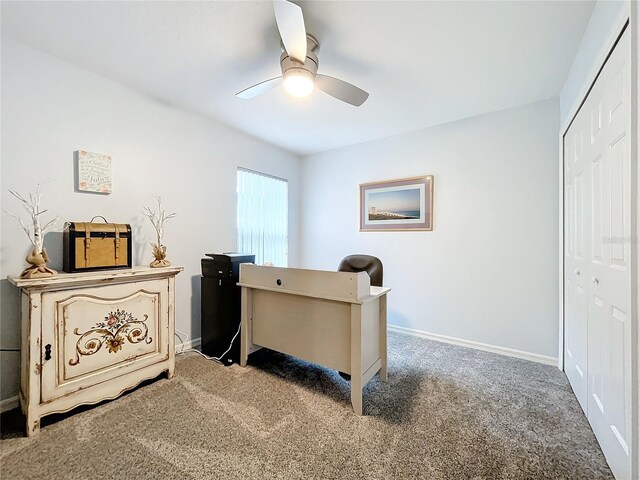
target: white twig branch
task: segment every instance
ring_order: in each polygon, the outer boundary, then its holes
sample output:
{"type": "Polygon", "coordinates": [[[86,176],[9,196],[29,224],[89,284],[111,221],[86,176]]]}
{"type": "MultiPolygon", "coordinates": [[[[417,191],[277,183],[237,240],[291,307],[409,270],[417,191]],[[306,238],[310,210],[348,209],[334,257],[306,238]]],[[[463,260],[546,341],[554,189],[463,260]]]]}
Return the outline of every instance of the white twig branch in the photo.
{"type": "Polygon", "coordinates": [[[20,217],[5,210],[6,213],[16,219],[27,235],[34,248],[36,254],[42,253],[43,249],[43,237],[46,232],[53,229],[58,220],[58,216],[48,222],[42,227],[40,221],[40,216],[48,211],[48,209],[40,210],[40,205],[42,194],[42,186],[50,180],[44,180],[36,185],[35,193],[29,193],[26,198],[15,190],[8,190],[10,194],[14,196],[22,205],[31,218],[31,227],[26,226],[20,217]]]}
{"type": "Polygon", "coordinates": [[[43,235],[47,232],[52,230],[56,225],[59,219],[60,218],[56,217],[55,218],[51,220],[44,225],[41,230],[43,235]]]}
{"type": "Polygon", "coordinates": [[[160,196],[156,197],[157,201],[157,209],[152,210],[151,207],[143,206],[143,214],[148,217],[153,226],[156,231],[157,237],[157,242],[158,246],[162,245],[162,241],[164,230],[164,225],[167,220],[175,217],[177,213],[172,213],[167,216],[166,212],[162,207],[162,201],[160,196]]]}
{"type": "Polygon", "coordinates": [[[16,198],[23,204],[23,208],[29,213],[32,214],[34,213],[33,206],[33,202],[30,202],[23,197],[17,192],[12,190],[8,190],[10,194],[11,194],[16,198]]]}
{"type": "Polygon", "coordinates": [[[17,215],[12,213],[5,210],[3,210],[3,212],[9,215],[17,220],[31,242],[35,247],[35,243],[34,243],[32,234],[28,226],[25,225],[21,218],[17,215]]]}

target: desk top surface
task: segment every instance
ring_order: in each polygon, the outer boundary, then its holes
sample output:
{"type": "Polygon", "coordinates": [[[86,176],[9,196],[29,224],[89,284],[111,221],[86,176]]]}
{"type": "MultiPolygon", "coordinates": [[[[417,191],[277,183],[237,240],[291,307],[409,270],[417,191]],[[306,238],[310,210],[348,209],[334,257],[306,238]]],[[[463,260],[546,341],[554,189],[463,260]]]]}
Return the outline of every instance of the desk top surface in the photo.
{"type": "Polygon", "coordinates": [[[385,294],[390,290],[385,287],[377,287],[371,288],[369,275],[365,272],[342,272],[253,265],[249,264],[240,264],[239,286],[259,290],[276,292],[306,297],[325,299],[339,302],[361,304],[385,294]]]}
{"type": "Polygon", "coordinates": [[[392,289],[389,287],[384,287],[371,286],[370,288],[371,296],[377,297],[387,293],[392,289]]]}
{"type": "Polygon", "coordinates": [[[361,299],[348,299],[310,292],[297,291],[274,287],[267,287],[260,285],[254,285],[243,283],[238,283],[239,286],[252,289],[261,290],[291,295],[295,295],[328,300],[345,303],[362,304],[387,294],[392,289],[389,287],[378,287],[374,286],[370,287],[370,294],[360,298],[361,299]]]}

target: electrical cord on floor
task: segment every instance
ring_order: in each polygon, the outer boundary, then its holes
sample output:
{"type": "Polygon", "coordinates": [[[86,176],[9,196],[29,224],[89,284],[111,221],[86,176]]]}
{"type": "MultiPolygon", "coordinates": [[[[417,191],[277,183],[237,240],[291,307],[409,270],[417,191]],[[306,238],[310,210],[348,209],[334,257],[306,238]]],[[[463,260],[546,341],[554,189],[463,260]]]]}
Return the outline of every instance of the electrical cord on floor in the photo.
{"type": "Polygon", "coordinates": [[[184,351],[184,345],[186,342],[188,338],[188,334],[187,334],[176,329],[174,333],[178,338],[180,340],[180,344],[181,348],[179,352],[176,352],[177,355],[183,353],[184,351]],[[183,334],[185,337],[183,340],[179,334],[183,334]]]}
{"type": "Polygon", "coordinates": [[[237,330],[231,341],[229,346],[227,350],[222,354],[218,357],[209,356],[194,348],[184,349],[184,345],[189,336],[184,332],[176,330],[175,331],[176,336],[180,339],[182,348],[176,355],[187,353],[196,353],[208,360],[216,361],[217,363],[224,364],[221,359],[232,349],[233,343],[239,334],[241,329],[241,325],[239,325],[237,330]],[[180,337],[179,333],[185,335],[185,341],[180,337]]]}

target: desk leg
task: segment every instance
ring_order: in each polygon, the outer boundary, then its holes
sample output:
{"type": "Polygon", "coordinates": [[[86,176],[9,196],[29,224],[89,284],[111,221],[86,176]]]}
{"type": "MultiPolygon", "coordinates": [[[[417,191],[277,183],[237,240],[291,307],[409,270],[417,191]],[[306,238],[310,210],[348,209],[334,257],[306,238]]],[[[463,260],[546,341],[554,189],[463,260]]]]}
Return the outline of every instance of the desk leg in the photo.
{"type": "Polygon", "coordinates": [[[379,337],[380,344],[379,349],[381,362],[380,375],[380,379],[383,383],[388,381],[387,361],[387,296],[386,294],[379,297],[379,324],[380,328],[379,337]]]}
{"type": "Polygon", "coordinates": [[[251,332],[252,328],[251,324],[252,316],[252,289],[244,287],[242,287],[241,296],[241,341],[240,364],[244,368],[247,364],[248,357],[252,343],[251,332]]]}
{"type": "Polygon", "coordinates": [[[358,304],[351,304],[351,380],[350,384],[351,390],[351,402],[355,415],[363,415],[362,402],[362,353],[361,349],[362,341],[362,306],[358,304]]]}

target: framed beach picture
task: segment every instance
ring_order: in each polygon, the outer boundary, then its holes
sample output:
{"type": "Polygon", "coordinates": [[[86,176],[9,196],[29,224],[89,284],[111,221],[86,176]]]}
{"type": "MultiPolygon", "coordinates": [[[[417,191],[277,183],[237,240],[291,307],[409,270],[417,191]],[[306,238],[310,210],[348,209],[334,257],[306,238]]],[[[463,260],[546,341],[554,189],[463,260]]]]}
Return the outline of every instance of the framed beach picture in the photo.
{"type": "Polygon", "coordinates": [[[433,227],[433,175],[360,184],[360,231],[401,231],[414,230],[431,231],[433,227]]]}

